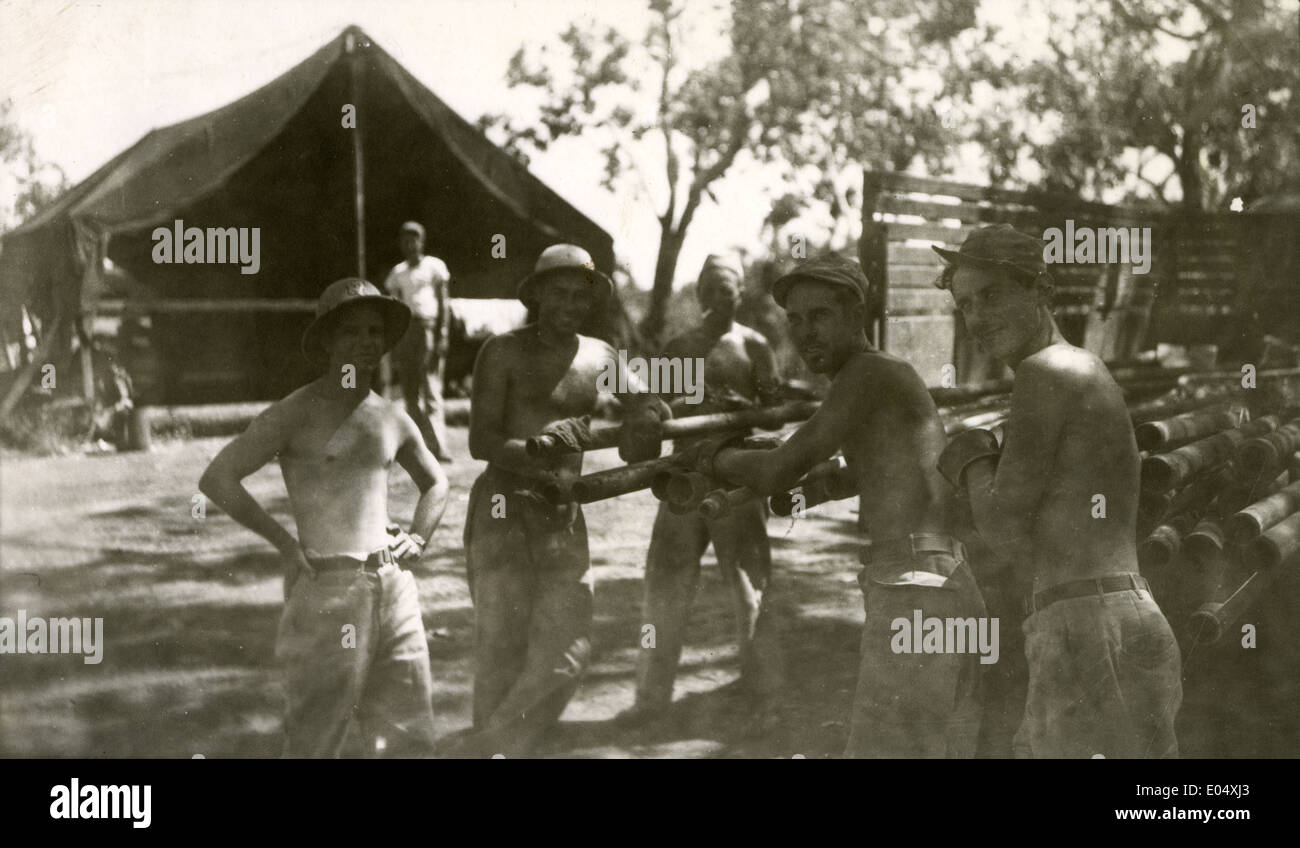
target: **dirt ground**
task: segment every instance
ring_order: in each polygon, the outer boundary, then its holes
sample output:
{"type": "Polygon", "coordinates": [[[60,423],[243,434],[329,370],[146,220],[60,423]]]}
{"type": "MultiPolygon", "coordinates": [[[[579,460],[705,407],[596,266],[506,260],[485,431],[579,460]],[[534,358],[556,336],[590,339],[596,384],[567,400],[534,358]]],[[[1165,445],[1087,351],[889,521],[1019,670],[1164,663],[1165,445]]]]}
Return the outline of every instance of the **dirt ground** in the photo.
{"type": "MultiPolygon", "coordinates": [[[[0,615],[103,617],[105,646],[101,664],[85,664],[80,655],[0,655],[0,756],[89,757],[271,757],[280,754],[283,693],[273,665],[273,644],[282,602],[277,557],[267,544],[212,507],[201,520],[192,515],[198,476],[227,438],[164,442],[152,453],[0,458],[0,615]]],[[[775,562],[773,603],[786,653],[786,728],[757,737],[746,734],[747,702],[739,688],[732,605],[711,553],[707,554],[670,717],[652,727],[625,731],[609,720],[632,702],[644,563],[656,502],[647,491],[586,507],[596,588],[593,664],[583,685],[539,754],[566,757],[838,757],[846,739],[862,617],[854,499],[821,506],[798,521],[772,518],[768,526],[775,562]]],[[[1173,567],[1147,576],[1183,644],[1184,695],[1178,730],[1182,755],[1199,757],[1300,756],[1300,616],[1300,568],[1287,571],[1245,621],[1258,625],[1259,650],[1245,647],[1236,633],[1213,646],[1192,647],[1183,624],[1199,602],[1190,576],[1173,567]]],[[[465,428],[452,426],[451,500],[428,556],[413,568],[418,580],[435,681],[435,713],[442,736],[470,726],[473,614],[464,577],[463,528],[468,490],[483,465],[468,458],[465,428]]],[[[279,469],[272,464],[246,480],[251,491],[279,520],[293,527],[279,469]]],[[[390,486],[390,514],[408,522],[417,492],[399,468],[390,486]]],[[[1008,661],[1020,657],[1017,620],[1003,618],[1002,651],[1008,661]]],[[[589,453],[587,471],[616,465],[614,450],[589,453]]]]}
{"type": "MultiPolygon", "coordinates": [[[[85,665],[80,655],[6,655],[0,699],[0,756],[113,757],[271,757],[280,754],[282,691],[273,665],[273,643],[282,602],[277,560],[271,547],[212,506],[202,520],[192,515],[198,475],[227,438],[165,443],[151,453],[0,459],[0,613],[104,618],[103,662],[85,665]]],[[[644,559],[656,503],[647,491],[586,507],[596,588],[593,665],[543,754],[578,757],[822,757],[840,754],[846,739],[862,613],[857,576],[854,500],[820,507],[801,520],[773,519],[768,523],[776,564],[774,599],[787,656],[790,721],[786,730],[747,739],[729,592],[707,553],[670,718],[649,729],[623,730],[609,720],[632,701],[644,559]]],[[[468,458],[465,428],[452,426],[451,500],[428,556],[413,569],[418,579],[435,680],[435,711],[441,736],[470,725],[472,610],[464,578],[463,524],[469,487],[483,465],[468,458]]],[[[286,526],[293,527],[278,466],[272,464],[245,481],[252,493],[286,526]]],[[[399,468],[390,486],[390,511],[395,520],[408,521],[417,492],[399,468]]],[[[587,471],[618,464],[614,450],[588,454],[587,471]]]]}

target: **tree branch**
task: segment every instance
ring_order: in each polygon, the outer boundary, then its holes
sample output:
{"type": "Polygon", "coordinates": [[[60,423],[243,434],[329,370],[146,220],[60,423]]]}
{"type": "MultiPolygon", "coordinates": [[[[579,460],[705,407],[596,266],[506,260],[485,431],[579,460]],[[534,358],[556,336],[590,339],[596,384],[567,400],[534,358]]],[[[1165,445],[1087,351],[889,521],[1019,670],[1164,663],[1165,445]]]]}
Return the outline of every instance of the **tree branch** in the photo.
{"type": "Polygon", "coordinates": [[[1138,27],[1150,30],[1154,30],[1179,39],[1193,42],[1197,42],[1210,32],[1209,28],[1198,33],[1192,34],[1181,33],[1162,25],[1157,16],[1144,17],[1132,11],[1120,0],[1110,0],[1112,8],[1123,18],[1138,27]]]}
{"type": "Polygon", "coordinates": [[[680,173],[680,164],[672,142],[672,129],[669,116],[670,93],[669,82],[669,75],[674,66],[670,28],[670,11],[666,4],[661,10],[663,21],[663,52],[660,58],[662,76],[658,108],[659,128],[664,140],[666,160],[666,174],[668,182],[669,194],[667,207],[660,217],[661,226],[665,232],[672,228],[677,205],[678,181],[680,173]]]}

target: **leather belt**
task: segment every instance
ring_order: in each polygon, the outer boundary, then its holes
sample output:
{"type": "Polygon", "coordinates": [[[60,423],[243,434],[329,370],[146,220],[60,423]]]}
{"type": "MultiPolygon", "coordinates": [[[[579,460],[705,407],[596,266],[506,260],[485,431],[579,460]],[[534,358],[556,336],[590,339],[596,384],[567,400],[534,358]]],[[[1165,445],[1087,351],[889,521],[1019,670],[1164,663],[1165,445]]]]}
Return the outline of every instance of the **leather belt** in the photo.
{"type": "Polygon", "coordinates": [[[385,566],[391,564],[396,564],[391,552],[387,547],[373,552],[363,561],[347,556],[338,556],[314,559],[308,560],[317,572],[329,572],[345,570],[363,571],[375,573],[385,566]]]}
{"type": "MultiPolygon", "coordinates": [[[[905,560],[917,555],[932,553],[950,554],[957,562],[966,562],[966,550],[963,543],[949,535],[929,533],[915,533],[908,536],[868,544],[863,546],[860,553],[860,562],[866,566],[894,560],[905,560]]],[[[946,578],[955,569],[956,563],[939,567],[947,569],[946,578]]]]}
{"type": "Polygon", "coordinates": [[[1058,601],[1131,590],[1144,590],[1150,592],[1148,580],[1137,573],[1121,573],[1098,578],[1090,578],[1062,583],[1040,592],[1027,594],[1024,599],[1026,615],[1030,615],[1058,601]]]}

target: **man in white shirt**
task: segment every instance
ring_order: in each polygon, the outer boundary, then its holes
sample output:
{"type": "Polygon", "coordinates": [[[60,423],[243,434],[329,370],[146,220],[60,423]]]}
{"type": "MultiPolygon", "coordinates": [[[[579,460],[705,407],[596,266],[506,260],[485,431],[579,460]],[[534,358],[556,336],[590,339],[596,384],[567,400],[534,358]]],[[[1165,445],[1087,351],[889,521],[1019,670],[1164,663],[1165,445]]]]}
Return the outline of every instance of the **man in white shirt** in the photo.
{"type": "Polygon", "coordinates": [[[425,230],[418,222],[408,221],[400,228],[400,243],[404,260],[390,271],[384,284],[385,290],[411,308],[412,319],[405,335],[393,350],[392,357],[397,367],[407,413],[416,423],[428,447],[440,462],[450,462],[444,417],[441,384],[449,337],[448,286],[451,274],[443,260],[423,254],[425,230]]]}

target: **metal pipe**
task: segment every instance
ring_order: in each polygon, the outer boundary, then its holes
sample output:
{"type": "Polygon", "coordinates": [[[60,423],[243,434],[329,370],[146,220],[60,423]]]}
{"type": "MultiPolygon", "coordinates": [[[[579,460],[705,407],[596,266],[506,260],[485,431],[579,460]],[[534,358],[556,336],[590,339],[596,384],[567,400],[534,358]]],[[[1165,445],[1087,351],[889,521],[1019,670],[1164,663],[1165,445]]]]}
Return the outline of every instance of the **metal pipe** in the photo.
{"type": "Polygon", "coordinates": [[[1207,511],[1219,518],[1224,518],[1241,510],[1259,500],[1280,491],[1287,484],[1287,476],[1284,472],[1265,482],[1236,482],[1226,487],[1210,505],[1207,511]]]}
{"type": "Polygon", "coordinates": [[[1161,521],[1168,511],[1172,500],[1170,494],[1141,491],[1139,495],[1139,500],[1137,516],[1137,538],[1145,538],[1161,521]]]}
{"type": "Polygon", "coordinates": [[[1277,415],[1270,415],[1248,422],[1240,427],[1218,433],[1183,446],[1167,453],[1152,455],[1142,461],[1141,484],[1144,489],[1157,492],[1167,491],[1189,481],[1198,473],[1227,461],[1245,439],[1269,432],[1276,428],[1279,422],[1277,415]]]}
{"type": "Polygon", "coordinates": [[[1272,432],[1246,440],[1238,448],[1236,458],[1243,474],[1257,476],[1266,472],[1270,469],[1281,466],[1285,458],[1290,457],[1300,446],[1300,419],[1296,419],[1272,432]]]}
{"type": "Polygon", "coordinates": [[[1155,528],[1139,546],[1138,553],[1141,568],[1164,566],[1180,552],[1184,535],[1192,530],[1195,520],[1186,515],[1177,515],[1155,528]]]}
{"type": "Polygon", "coordinates": [[[1262,569],[1251,574],[1224,600],[1207,602],[1190,615],[1191,631],[1196,644],[1213,644],[1248,610],[1256,603],[1271,583],[1275,575],[1262,569]]]}
{"type": "Polygon", "coordinates": [[[1227,407],[1219,409],[1184,413],[1164,419],[1139,423],[1133,430],[1140,450],[1151,450],[1171,449],[1227,429],[1237,427],[1249,419],[1249,412],[1242,407],[1227,407]]]}
{"type": "Polygon", "coordinates": [[[1240,545],[1247,543],[1292,514],[1300,510],[1300,482],[1294,482],[1275,493],[1244,508],[1228,517],[1223,525],[1228,539],[1233,543],[1240,545]]]}
{"type": "Polygon", "coordinates": [[[538,486],[539,493],[550,502],[557,504],[571,502],[586,504],[650,487],[656,475],[674,466],[669,458],[660,458],[583,475],[551,480],[538,486]]]}
{"type": "Polygon", "coordinates": [[[830,501],[852,497],[859,494],[857,475],[844,464],[838,468],[814,477],[811,473],[788,491],[772,496],[769,500],[769,505],[775,515],[785,517],[793,515],[796,505],[805,510],[830,501]]]}
{"type": "Polygon", "coordinates": [[[707,519],[715,519],[723,515],[732,508],[749,502],[758,497],[756,493],[746,487],[739,487],[730,489],[714,489],[706,494],[699,505],[698,509],[707,519]]]}
{"type": "Polygon", "coordinates": [[[1203,570],[1211,569],[1223,554],[1225,541],[1224,532],[1219,523],[1211,519],[1206,518],[1200,520],[1191,531],[1182,538],[1182,550],[1203,570]]]}
{"type": "Polygon", "coordinates": [[[1232,394],[1231,390],[1214,387],[1203,387],[1198,390],[1199,397],[1187,398],[1177,394],[1173,397],[1163,396],[1156,399],[1135,404],[1130,407],[1130,418],[1136,424],[1168,417],[1186,412],[1201,411],[1227,401],[1232,394]]]}
{"type": "Polygon", "coordinates": [[[1275,568],[1286,562],[1300,550],[1300,511],[1270,527],[1246,545],[1244,549],[1246,556],[1255,567],[1260,569],[1275,568]]]}
{"type": "MultiPolygon", "coordinates": [[[[778,429],[784,424],[808,419],[821,404],[814,401],[795,401],[774,406],[670,419],[663,422],[662,436],[664,440],[758,427],[771,430],[778,429]]],[[[617,445],[622,429],[622,424],[605,423],[591,426],[591,437],[580,447],[581,451],[602,449],[617,445]]],[[[551,457],[575,451],[554,436],[542,434],[529,438],[526,442],[526,451],[531,457],[551,457]]]]}

